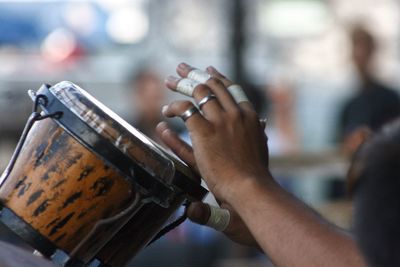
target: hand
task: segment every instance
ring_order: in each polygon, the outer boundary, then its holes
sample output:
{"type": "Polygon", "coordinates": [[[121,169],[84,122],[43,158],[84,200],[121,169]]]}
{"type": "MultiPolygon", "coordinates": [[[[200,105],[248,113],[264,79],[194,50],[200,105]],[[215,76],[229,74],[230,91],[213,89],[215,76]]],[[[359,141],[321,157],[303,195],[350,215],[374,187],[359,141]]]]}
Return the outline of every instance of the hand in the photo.
{"type": "MultiPolygon", "coordinates": [[[[194,171],[198,172],[198,170],[194,157],[193,151],[191,147],[180,139],[177,134],[168,128],[167,123],[161,122],[157,127],[157,132],[165,144],[172,149],[174,153],[188,164],[194,171]]],[[[247,227],[234,209],[228,204],[217,199],[217,201],[221,208],[228,209],[231,215],[231,218],[228,227],[223,232],[227,237],[234,241],[243,245],[246,245],[254,247],[259,247],[257,243],[247,227]]],[[[208,204],[200,202],[194,202],[189,205],[186,210],[188,218],[192,221],[201,225],[205,225],[210,217],[210,208],[208,204]]]]}
{"type": "Polygon", "coordinates": [[[342,145],[342,149],[345,155],[351,156],[357,151],[361,144],[362,144],[366,141],[372,137],[372,133],[371,129],[366,126],[361,126],[352,131],[351,133],[346,136],[345,135],[344,141],[342,145]]]}
{"type": "MultiPolygon", "coordinates": [[[[197,103],[206,96],[212,93],[217,98],[206,103],[202,108],[202,113],[197,113],[191,116],[186,122],[193,146],[194,161],[197,165],[199,171],[211,191],[219,199],[228,203],[233,191],[240,190],[242,182],[249,179],[268,181],[270,177],[268,169],[268,151],[265,134],[260,124],[257,114],[249,102],[236,103],[227,89],[232,83],[211,66],[206,71],[213,76],[204,84],[200,84],[194,89],[193,96],[197,103]]],[[[194,106],[191,101],[175,101],[163,109],[163,114],[168,117],[179,116],[187,110],[194,106]]],[[[183,63],[178,66],[177,71],[182,78],[186,77],[193,68],[183,63]]],[[[180,79],[175,77],[169,77],[166,82],[167,87],[175,91],[180,79]]]]}

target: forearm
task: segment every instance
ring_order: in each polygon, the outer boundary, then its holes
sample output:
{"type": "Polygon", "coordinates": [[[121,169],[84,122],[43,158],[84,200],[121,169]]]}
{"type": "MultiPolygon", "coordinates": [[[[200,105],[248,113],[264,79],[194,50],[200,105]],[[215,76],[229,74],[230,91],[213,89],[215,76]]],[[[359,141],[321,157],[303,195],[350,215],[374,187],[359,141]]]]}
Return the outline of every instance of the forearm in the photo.
{"type": "Polygon", "coordinates": [[[354,241],[347,235],[325,221],[312,210],[289,194],[273,181],[270,180],[263,185],[254,179],[248,179],[233,188],[227,199],[239,214],[261,247],[278,267],[292,266],[309,267],[314,266],[318,267],[333,266],[366,266],[354,241]]]}

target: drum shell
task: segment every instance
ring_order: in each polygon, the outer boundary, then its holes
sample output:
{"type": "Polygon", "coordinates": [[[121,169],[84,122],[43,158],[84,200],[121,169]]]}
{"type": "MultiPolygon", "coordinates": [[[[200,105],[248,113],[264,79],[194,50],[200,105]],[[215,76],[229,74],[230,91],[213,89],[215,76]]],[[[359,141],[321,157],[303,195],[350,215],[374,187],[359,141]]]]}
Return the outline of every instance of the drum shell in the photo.
{"type": "Polygon", "coordinates": [[[184,200],[184,197],[176,197],[170,207],[166,209],[154,203],[148,203],[117,233],[97,255],[96,258],[105,266],[117,267],[124,266],[142,249],[150,242],[152,238],[161,228],[169,218],[173,212],[177,210],[184,200]]]}
{"type": "MultiPolygon", "coordinates": [[[[70,134],[51,119],[45,119],[34,124],[16,161],[13,169],[0,189],[0,198],[3,205],[11,210],[20,218],[43,236],[49,240],[58,248],[68,253],[72,251],[78,244],[90,231],[96,222],[101,219],[110,217],[118,213],[129,205],[136,193],[131,183],[115,169],[79,142],[70,134]]],[[[97,241],[106,243],[108,236],[104,235],[105,240],[100,239],[97,241]]]]}

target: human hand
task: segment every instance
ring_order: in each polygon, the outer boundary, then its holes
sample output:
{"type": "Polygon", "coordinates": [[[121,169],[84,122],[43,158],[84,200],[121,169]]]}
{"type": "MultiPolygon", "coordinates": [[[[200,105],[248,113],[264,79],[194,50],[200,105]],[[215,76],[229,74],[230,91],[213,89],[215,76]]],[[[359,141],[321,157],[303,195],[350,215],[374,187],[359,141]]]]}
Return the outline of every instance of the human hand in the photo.
{"type": "MultiPolygon", "coordinates": [[[[212,67],[208,67],[207,72],[212,76],[206,82],[195,86],[193,93],[194,100],[198,103],[205,97],[212,94],[216,97],[202,106],[202,113],[197,112],[188,118],[185,122],[192,141],[194,158],[200,174],[206,182],[209,188],[217,198],[228,203],[233,191],[240,190],[241,183],[249,179],[261,181],[265,183],[270,177],[268,169],[268,151],[265,135],[256,112],[248,100],[237,104],[228,89],[233,83],[212,67]]],[[[163,114],[168,117],[180,116],[186,111],[195,106],[189,101],[176,101],[163,108],[163,114]]],[[[181,78],[170,76],[166,82],[167,87],[177,92],[178,83],[194,69],[183,63],[178,66],[177,71],[181,78]]]]}
{"type": "MultiPolygon", "coordinates": [[[[230,216],[229,225],[222,231],[227,237],[236,242],[246,246],[259,247],[253,236],[236,211],[227,203],[218,199],[216,199],[221,208],[229,210],[230,216]]],[[[182,141],[176,133],[169,129],[167,123],[161,122],[157,127],[157,133],[166,145],[180,158],[184,161],[196,172],[198,171],[193,152],[191,146],[182,141]]],[[[194,202],[189,205],[186,210],[186,213],[189,219],[194,222],[201,225],[205,225],[208,223],[211,214],[210,205],[202,202],[194,202]]]]}

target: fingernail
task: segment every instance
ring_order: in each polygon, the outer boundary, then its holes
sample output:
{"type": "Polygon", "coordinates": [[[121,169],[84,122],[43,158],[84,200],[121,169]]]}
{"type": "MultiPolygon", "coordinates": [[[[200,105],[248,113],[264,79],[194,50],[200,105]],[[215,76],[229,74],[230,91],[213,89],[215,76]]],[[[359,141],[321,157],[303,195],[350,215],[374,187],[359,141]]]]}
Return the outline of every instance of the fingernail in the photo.
{"type": "Polygon", "coordinates": [[[165,115],[165,113],[166,113],[168,109],[168,105],[164,105],[161,110],[162,114],[165,115]]]}
{"type": "Polygon", "coordinates": [[[157,130],[161,133],[167,132],[169,129],[167,123],[164,121],[160,122],[159,122],[157,126],[156,125],[157,130]]]}
{"type": "Polygon", "coordinates": [[[181,62],[178,66],[178,68],[183,69],[189,68],[191,67],[187,64],[182,62],[182,64],[181,62]]]}
{"type": "Polygon", "coordinates": [[[213,72],[217,72],[217,71],[213,66],[209,66],[208,68],[207,66],[207,70],[213,72]]]}
{"type": "Polygon", "coordinates": [[[174,76],[168,76],[165,80],[166,83],[173,83],[178,81],[180,79],[174,76]]]}

